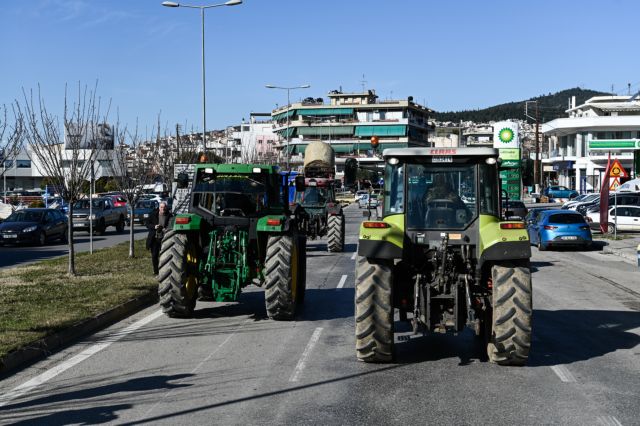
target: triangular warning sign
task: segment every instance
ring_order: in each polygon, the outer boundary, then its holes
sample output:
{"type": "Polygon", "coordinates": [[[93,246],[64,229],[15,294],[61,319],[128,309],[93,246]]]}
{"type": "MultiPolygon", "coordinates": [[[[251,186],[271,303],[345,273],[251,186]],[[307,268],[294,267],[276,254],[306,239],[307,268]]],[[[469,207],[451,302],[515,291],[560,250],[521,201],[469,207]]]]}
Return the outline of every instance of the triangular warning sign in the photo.
{"type": "Polygon", "coordinates": [[[627,172],[622,166],[618,159],[615,159],[611,166],[610,171],[610,177],[617,178],[625,178],[629,177],[628,173],[627,172]]]}

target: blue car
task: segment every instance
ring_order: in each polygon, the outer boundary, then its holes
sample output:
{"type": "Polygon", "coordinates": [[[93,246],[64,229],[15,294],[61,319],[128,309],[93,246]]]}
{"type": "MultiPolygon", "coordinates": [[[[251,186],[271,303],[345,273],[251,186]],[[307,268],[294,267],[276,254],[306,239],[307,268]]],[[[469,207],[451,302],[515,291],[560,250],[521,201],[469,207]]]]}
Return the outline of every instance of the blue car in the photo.
{"type": "Polygon", "coordinates": [[[571,247],[589,248],[592,243],[592,235],[589,226],[582,215],[577,212],[557,209],[540,211],[535,220],[531,220],[527,222],[527,228],[531,244],[537,245],[538,249],[542,251],[552,248],[571,247]]]}
{"type": "Polygon", "coordinates": [[[580,194],[576,191],[563,186],[559,186],[550,186],[544,189],[542,194],[552,199],[572,199],[578,196],[580,194]]]}

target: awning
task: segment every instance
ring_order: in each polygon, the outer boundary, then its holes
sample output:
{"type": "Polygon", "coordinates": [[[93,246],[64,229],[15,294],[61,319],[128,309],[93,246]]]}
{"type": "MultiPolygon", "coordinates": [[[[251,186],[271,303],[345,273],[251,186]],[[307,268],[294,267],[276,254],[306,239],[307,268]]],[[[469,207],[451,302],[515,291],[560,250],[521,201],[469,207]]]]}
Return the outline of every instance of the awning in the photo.
{"type": "Polygon", "coordinates": [[[337,154],[338,153],[350,153],[354,151],[353,146],[352,144],[340,144],[342,145],[335,144],[331,144],[331,146],[337,154]]]}
{"type": "MultiPolygon", "coordinates": [[[[289,147],[289,154],[291,155],[300,154],[300,153],[304,154],[305,150],[306,150],[307,144],[290,144],[289,147]]],[[[287,152],[286,146],[286,142],[283,149],[283,152],[287,152]]]]}
{"type": "MultiPolygon", "coordinates": [[[[394,148],[407,148],[409,143],[380,143],[378,146],[378,150],[381,151],[385,149],[394,148]]],[[[370,143],[357,143],[353,145],[353,150],[364,150],[364,151],[373,149],[370,143]]]]}
{"type": "Polygon", "coordinates": [[[277,131],[276,133],[282,137],[284,138],[291,137],[293,136],[296,130],[296,127],[290,127],[282,130],[277,131]]]}
{"type": "Polygon", "coordinates": [[[353,115],[353,108],[321,108],[317,109],[299,109],[297,114],[304,116],[320,116],[343,115],[353,115]]]}
{"type": "Polygon", "coordinates": [[[294,109],[287,111],[272,116],[272,121],[277,121],[293,116],[296,111],[297,110],[294,109]]]}
{"type": "Polygon", "coordinates": [[[354,126],[314,126],[308,127],[302,126],[298,128],[298,135],[315,136],[345,136],[343,135],[353,136],[354,126]]]}
{"type": "Polygon", "coordinates": [[[381,125],[379,126],[356,126],[356,132],[355,136],[360,136],[364,137],[369,136],[406,136],[407,126],[405,125],[381,125]]]}

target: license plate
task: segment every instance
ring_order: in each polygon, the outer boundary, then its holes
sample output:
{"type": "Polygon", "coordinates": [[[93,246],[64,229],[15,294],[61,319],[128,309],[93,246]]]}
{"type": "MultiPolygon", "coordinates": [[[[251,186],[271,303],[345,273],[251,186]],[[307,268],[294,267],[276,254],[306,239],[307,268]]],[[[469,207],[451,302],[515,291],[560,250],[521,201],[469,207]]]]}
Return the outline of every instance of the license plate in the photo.
{"type": "Polygon", "coordinates": [[[2,235],[3,238],[8,239],[13,239],[17,238],[17,235],[9,234],[5,234],[7,235],[2,235]]]}
{"type": "Polygon", "coordinates": [[[575,236],[564,236],[560,238],[563,240],[577,240],[577,237],[575,236]]]}
{"type": "Polygon", "coordinates": [[[81,227],[85,224],[82,223],[73,223],[73,227],[81,227]]]}
{"type": "Polygon", "coordinates": [[[450,156],[433,156],[432,159],[432,163],[451,163],[452,161],[452,157],[450,156]]]}

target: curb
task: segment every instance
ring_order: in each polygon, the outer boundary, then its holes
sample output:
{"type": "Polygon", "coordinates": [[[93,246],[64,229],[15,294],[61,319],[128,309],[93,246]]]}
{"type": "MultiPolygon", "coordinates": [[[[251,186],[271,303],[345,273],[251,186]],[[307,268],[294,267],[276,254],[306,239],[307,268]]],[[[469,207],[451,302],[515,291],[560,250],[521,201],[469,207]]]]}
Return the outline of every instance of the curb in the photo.
{"type": "Polygon", "coordinates": [[[79,338],[90,334],[115,323],[158,301],[157,291],[152,291],[147,294],[128,301],[96,316],[83,321],[31,343],[27,346],[15,350],[0,358],[0,376],[4,376],[8,372],[48,356],[57,349],[62,347],[79,338]]]}
{"type": "Polygon", "coordinates": [[[624,261],[635,265],[637,264],[637,260],[636,258],[633,254],[629,254],[622,250],[609,247],[610,246],[604,246],[601,253],[614,255],[619,257],[624,261]]]}

